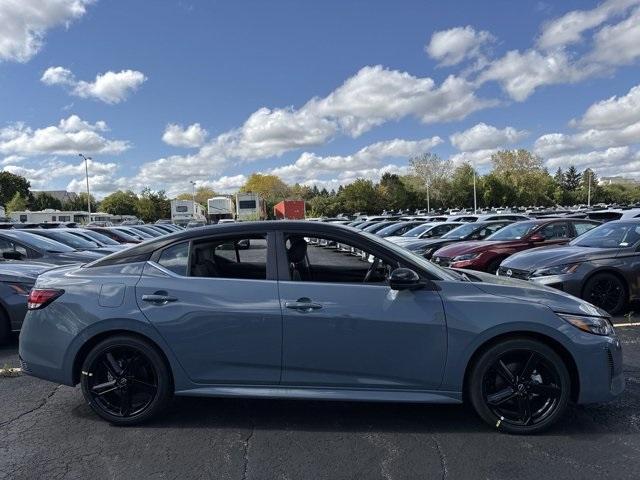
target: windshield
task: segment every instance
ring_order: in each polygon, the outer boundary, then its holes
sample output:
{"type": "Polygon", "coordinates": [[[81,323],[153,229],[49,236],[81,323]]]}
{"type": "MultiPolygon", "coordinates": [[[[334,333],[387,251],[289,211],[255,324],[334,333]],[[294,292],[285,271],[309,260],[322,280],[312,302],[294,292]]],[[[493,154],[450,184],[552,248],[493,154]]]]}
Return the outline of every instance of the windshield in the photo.
{"type": "Polygon", "coordinates": [[[119,243],[104,235],[100,233],[93,231],[85,230],[75,232],[68,232],[74,235],[84,238],[88,237],[99,242],[104,245],[119,245],[119,243]]]}
{"type": "Polygon", "coordinates": [[[93,249],[98,246],[95,242],[87,240],[67,232],[61,231],[47,231],[46,238],[51,238],[54,240],[74,248],[77,249],[93,249]]]}
{"type": "Polygon", "coordinates": [[[535,222],[518,222],[507,226],[486,238],[488,240],[519,240],[526,236],[538,227],[540,225],[535,222]]]}
{"type": "Polygon", "coordinates": [[[377,235],[381,237],[384,237],[392,235],[394,233],[405,226],[401,223],[397,224],[395,224],[387,226],[377,231],[377,235]]]}
{"type": "Polygon", "coordinates": [[[631,223],[619,223],[607,223],[599,226],[585,233],[571,242],[570,245],[595,248],[620,248],[631,247],[640,241],[640,224],[636,222],[631,223]]]}
{"type": "Polygon", "coordinates": [[[416,227],[406,232],[402,237],[417,237],[423,233],[431,229],[435,225],[431,224],[424,224],[416,227]]]}
{"type": "Polygon", "coordinates": [[[457,227],[442,236],[441,238],[446,239],[461,239],[465,238],[480,228],[477,224],[465,224],[457,227]]]}
{"type": "Polygon", "coordinates": [[[65,253],[74,251],[74,249],[60,242],[28,232],[11,232],[6,235],[18,241],[22,241],[29,246],[35,247],[37,249],[49,252],[56,252],[65,253]]]}

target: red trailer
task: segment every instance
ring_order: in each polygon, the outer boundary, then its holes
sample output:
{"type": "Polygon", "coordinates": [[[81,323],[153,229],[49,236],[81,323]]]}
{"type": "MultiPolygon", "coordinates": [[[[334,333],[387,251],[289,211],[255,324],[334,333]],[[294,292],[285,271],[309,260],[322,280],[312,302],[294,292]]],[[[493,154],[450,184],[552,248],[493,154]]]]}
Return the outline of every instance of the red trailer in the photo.
{"type": "Polygon", "coordinates": [[[273,211],[276,219],[305,219],[305,202],[302,200],[284,200],[275,205],[273,211]]]}

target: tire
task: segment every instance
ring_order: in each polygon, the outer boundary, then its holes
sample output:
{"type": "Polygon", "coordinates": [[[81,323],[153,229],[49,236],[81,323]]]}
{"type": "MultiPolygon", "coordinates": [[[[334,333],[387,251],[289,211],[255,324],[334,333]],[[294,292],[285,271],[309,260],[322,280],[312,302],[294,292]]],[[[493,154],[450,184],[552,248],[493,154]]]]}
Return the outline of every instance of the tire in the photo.
{"type": "Polygon", "coordinates": [[[531,434],[540,432],[548,428],[562,416],[566,409],[570,396],[571,381],[567,368],[560,356],[550,347],[539,341],[526,338],[515,338],[502,341],[490,347],[480,354],[471,369],[466,393],[476,412],[486,423],[500,431],[515,434],[531,434]],[[510,375],[500,367],[500,362],[511,374],[512,382],[506,378],[510,375]]]}
{"type": "Polygon", "coordinates": [[[0,306],[0,345],[3,345],[8,342],[11,332],[11,327],[10,322],[8,317],[0,306]]]}
{"type": "Polygon", "coordinates": [[[156,348],[148,342],[135,336],[117,335],[106,339],[91,349],[82,364],[81,377],[81,388],[86,401],[97,415],[115,425],[125,426],[143,423],[160,414],[171,402],[174,389],[170,370],[163,358],[156,348]]]}
{"type": "Polygon", "coordinates": [[[591,277],[585,284],[582,294],[583,299],[603,309],[613,315],[619,313],[624,310],[627,304],[627,289],[625,283],[615,275],[610,273],[598,273],[591,277]]]}
{"type": "Polygon", "coordinates": [[[486,272],[492,274],[496,274],[497,271],[501,263],[504,259],[495,259],[490,262],[487,267],[486,272]]]}

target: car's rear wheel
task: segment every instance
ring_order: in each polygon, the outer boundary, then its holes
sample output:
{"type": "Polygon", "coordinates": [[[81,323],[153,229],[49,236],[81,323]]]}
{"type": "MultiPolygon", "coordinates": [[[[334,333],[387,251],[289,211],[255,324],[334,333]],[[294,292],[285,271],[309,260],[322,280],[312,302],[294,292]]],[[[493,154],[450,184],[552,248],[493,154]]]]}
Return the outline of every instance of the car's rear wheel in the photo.
{"type": "Polygon", "coordinates": [[[104,340],[93,347],[83,362],[81,376],[81,386],[84,397],[94,411],[105,420],[117,425],[130,425],[143,422],[157,415],[170,403],[173,393],[173,388],[169,369],[158,351],[149,343],[136,337],[119,335],[104,340]]]}
{"type": "Polygon", "coordinates": [[[570,395],[570,379],[568,371],[561,357],[552,349],[540,341],[524,338],[516,338],[497,343],[483,352],[472,367],[468,384],[468,395],[476,411],[484,421],[502,431],[519,434],[537,433],[551,426],[565,411],[570,395]]]}
{"type": "Polygon", "coordinates": [[[620,312],[625,308],[627,301],[626,288],[624,282],[614,275],[609,273],[599,273],[590,278],[584,286],[582,298],[587,301],[601,308],[611,314],[615,314],[620,312]]]}

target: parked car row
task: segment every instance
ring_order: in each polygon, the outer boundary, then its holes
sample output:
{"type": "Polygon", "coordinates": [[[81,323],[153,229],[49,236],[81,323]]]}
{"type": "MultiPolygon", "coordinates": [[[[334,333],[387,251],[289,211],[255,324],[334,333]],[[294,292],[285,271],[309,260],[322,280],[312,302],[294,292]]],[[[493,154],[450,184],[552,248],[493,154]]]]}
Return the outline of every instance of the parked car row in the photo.
{"type": "Polygon", "coordinates": [[[11,331],[19,331],[27,309],[27,296],[39,273],[61,266],[72,264],[85,264],[100,259],[106,255],[126,249],[145,240],[160,237],[183,230],[172,224],[152,225],[140,225],[103,227],[91,226],[84,228],[69,228],[67,224],[52,226],[48,224],[45,229],[37,223],[25,228],[16,228],[0,229],[0,344],[6,339],[11,331]]]}

